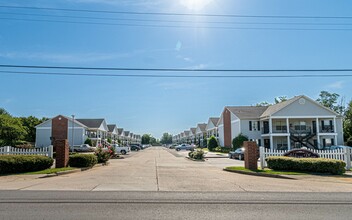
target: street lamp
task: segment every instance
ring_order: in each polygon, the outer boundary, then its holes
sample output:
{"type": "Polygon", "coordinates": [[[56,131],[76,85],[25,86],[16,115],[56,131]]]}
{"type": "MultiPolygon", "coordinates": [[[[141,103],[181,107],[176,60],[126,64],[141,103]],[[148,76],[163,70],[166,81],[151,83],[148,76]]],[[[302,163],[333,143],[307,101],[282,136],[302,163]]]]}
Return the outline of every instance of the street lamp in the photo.
{"type": "Polygon", "coordinates": [[[72,146],[71,150],[73,153],[74,147],[74,119],[75,115],[72,115],[72,120],[73,118],[72,123],[72,146]]]}

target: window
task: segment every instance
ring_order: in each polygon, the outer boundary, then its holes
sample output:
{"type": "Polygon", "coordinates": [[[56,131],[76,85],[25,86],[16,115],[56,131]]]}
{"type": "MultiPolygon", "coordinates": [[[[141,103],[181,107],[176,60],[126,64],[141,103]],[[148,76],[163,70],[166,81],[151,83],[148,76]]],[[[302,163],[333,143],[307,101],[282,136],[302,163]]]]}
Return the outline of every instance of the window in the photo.
{"type": "Polygon", "coordinates": [[[258,121],[249,121],[249,130],[252,131],[260,131],[260,122],[258,121]]]}

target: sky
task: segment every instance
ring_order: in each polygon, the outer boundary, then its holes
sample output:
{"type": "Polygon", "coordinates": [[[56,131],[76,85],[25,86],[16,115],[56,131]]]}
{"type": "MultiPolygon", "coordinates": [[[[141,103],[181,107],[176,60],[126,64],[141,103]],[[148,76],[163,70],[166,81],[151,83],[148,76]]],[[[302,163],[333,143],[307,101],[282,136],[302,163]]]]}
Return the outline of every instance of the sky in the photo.
{"type": "MultiPolygon", "coordinates": [[[[99,67],[156,68],[229,69],[322,69],[351,68],[352,30],[352,19],[290,19],[231,17],[150,15],[55,11],[0,7],[0,64],[99,67]],[[311,23],[333,23],[330,25],[312,25],[311,23]],[[278,30],[274,28],[290,28],[296,30],[278,30]],[[243,29],[231,29],[222,27],[234,27],[243,29]]],[[[113,124],[137,134],[149,133],[159,138],[164,131],[176,134],[202,123],[207,122],[209,117],[219,116],[225,106],[252,105],[262,101],[272,102],[277,95],[290,97],[303,94],[316,99],[322,90],[338,93],[348,101],[352,99],[351,88],[352,77],[308,78],[153,78],[33,75],[16,74],[5,71],[27,71],[66,72],[62,70],[44,70],[0,68],[0,106],[15,116],[53,117],[59,114],[69,116],[73,114],[78,118],[105,118],[108,124],[113,124]]],[[[352,1],[303,0],[152,0],[40,0],[34,1],[2,0],[0,6],[23,6],[90,10],[190,14],[220,14],[290,16],[351,16],[352,1]]],[[[65,71],[79,73],[107,73],[99,71],[65,71]]],[[[124,74],[141,74],[141,72],[113,72],[124,74]]],[[[229,73],[216,72],[211,74],[225,75],[229,73]]],[[[243,75],[251,73],[235,73],[243,75]]],[[[195,74],[186,72],[181,74],[195,74]]]]}

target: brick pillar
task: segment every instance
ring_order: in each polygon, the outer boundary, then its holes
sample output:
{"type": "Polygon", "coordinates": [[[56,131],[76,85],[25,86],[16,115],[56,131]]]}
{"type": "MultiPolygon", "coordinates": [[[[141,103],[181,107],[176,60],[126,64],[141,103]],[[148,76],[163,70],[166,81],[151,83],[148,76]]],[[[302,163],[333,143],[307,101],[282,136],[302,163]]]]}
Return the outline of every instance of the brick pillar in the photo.
{"type": "Polygon", "coordinates": [[[54,167],[59,168],[66,167],[68,166],[69,154],[69,149],[68,140],[66,139],[62,139],[58,140],[55,140],[54,144],[54,148],[56,148],[56,166],[54,167]]]}
{"type": "Polygon", "coordinates": [[[244,144],[244,150],[245,148],[244,154],[245,168],[248,169],[253,170],[257,170],[258,166],[257,167],[258,159],[258,147],[256,143],[257,142],[249,141],[245,141],[244,144]]]}
{"type": "Polygon", "coordinates": [[[226,107],[223,114],[223,120],[224,138],[224,146],[227,147],[232,147],[232,143],[231,126],[231,114],[230,112],[226,107]]]}

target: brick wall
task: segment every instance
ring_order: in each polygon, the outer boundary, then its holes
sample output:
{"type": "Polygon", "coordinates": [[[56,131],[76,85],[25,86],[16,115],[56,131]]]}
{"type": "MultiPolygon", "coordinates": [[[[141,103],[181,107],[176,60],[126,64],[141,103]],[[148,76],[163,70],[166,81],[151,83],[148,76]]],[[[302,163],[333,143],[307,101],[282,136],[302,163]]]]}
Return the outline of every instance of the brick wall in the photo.
{"type": "Polygon", "coordinates": [[[55,140],[64,139],[68,139],[68,119],[60,115],[52,119],[52,135],[53,141],[55,140]]]}
{"type": "Polygon", "coordinates": [[[68,141],[69,140],[65,139],[54,140],[54,147],[56,150],[56,160],[55,167],[58,168],[66,167],[68,166],[69,154],[69,148],[68,141]]]}
{"type": "Polygon", "coordinates": [[[256,143],[257,142],[249,141],[245,141],[244,144],[244,150],[245,148],[244,156],[245,164],[245,168],[252,170],[257,170],[258,166],[258,147],[256,143]]]}
{"type": "Polygon", "coordinates": [[[223,113],[223,118],[224,140],[224,146],[227,147],[232,147],[231,127],[231,115],[230,111],[226,108],[223,113]]]}

